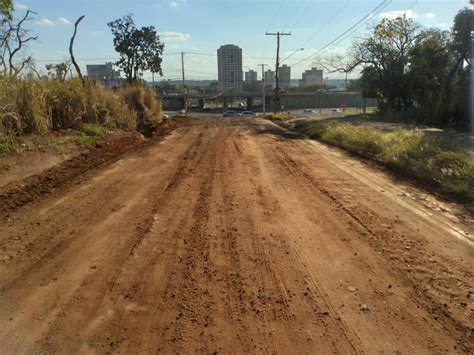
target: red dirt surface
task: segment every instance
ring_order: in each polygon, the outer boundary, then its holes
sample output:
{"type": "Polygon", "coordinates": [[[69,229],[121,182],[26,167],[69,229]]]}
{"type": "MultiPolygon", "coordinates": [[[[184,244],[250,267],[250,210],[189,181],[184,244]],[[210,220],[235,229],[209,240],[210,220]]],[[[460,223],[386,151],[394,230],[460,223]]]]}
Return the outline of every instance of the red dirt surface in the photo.
{"type": "Polygon", "coordinates": [[[292,134],[261,119],[204,119],[181,120],[160,139],[153,139],[139,147],[107,150],[101,158],[77,160],[70,174],[67,164],[18,186],[1,196],[0,277],[0,353],[239,353],[468,353],[473,351],[474,244],[472,219],[459,206],[440,202],[339,151],[292,134]]]}

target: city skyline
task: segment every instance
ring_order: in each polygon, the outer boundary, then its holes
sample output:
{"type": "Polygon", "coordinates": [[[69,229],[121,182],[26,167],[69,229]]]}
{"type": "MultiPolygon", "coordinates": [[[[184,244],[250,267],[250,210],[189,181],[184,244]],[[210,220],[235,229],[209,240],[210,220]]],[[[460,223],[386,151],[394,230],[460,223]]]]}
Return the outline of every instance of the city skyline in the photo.
{"type": "MultiPolygon", "coordinates": [[[[385,17],[391,17],[404,13],[425,27],[434,26],[445,30],[450,28],[455,13],[460,9],[469,5],[468,0],[441,0],[437,1],[417,0],[396,0],[383,2],[379,0],[336,0],[331,2],[310,0],[256,1],[244,0],[240,1],[190,0],[141,0],[133,3],[133,7],[125,0],[112,1],[104,0],[98,1],[86,0],[65,4],[58,0],[21,0],[15,4],[18,17],[28,8],[38,13],[29,27],[38,34],[40,41],[29,48],[40,69],[47,63],[58,62],[68,57],[67,49],[75,19],[84,13],[86,17],[80,26],[75,46],[76,57],[84,71],[87,64],[100,64],[116,60],[118,56],[113,49],[112,38],[106,23],[129,13],[133,12],[138,26],[149,25],[155,26],[165,44],[163,63],[163,78],[156,76],[156,80],[179,79],[181,69],[180,52],[186,52],[185,61],[188,79],[217,79],[217,56],[214,50],[222,43],[233,43],[242,48],[243,66],[259,72],[258,64],[265,63],[269,68],[274,67],[276,44],[275,39],[264,35],[266,30],[274,31],[278,30],[291,31],[293,35],[281,40],[281,58],[289,56],[298,48],[306,48],[283,64],[291,65],[293,77],[300,77],[301,73],[317,64],[310,61],[297,63],[326,46],[365,16],[370,16],[355,30],[328,47],[323,54],[340,53],[350,46],[353,38],[361,34],[367,25],[385,17]],[[380,4],[385,4],[380,11],[373,11],[380,4]],[[210,25],[200,25],[211,19],[210,25]],[[228,16],[234,12],[237,16],[228,16]]],[[[328,78],[343,78],[342,74],[329,74],[328,78]]],[[[144,73],[144,78],[151,81],[151,73],[144,73]]]]}

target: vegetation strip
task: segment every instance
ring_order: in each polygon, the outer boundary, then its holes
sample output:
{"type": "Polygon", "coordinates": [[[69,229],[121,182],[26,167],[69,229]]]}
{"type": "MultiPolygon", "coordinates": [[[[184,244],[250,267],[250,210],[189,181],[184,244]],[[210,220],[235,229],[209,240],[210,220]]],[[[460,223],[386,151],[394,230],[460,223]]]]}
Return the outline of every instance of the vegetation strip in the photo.
{"type": "Polygon", "coordinates": [[[474,156],[455,147],[426,136],[421,132],[398,129],[392,132],[385,132],[369,127],[362,127],[345,124],[331,123],[329,124],[305,124],[296,126],[295,130],[309,137],[338,147],[393,169],[398,172],[404,173],[422,182],[438,187],[442,193],[471,205],[474,200],[474,156]]]}

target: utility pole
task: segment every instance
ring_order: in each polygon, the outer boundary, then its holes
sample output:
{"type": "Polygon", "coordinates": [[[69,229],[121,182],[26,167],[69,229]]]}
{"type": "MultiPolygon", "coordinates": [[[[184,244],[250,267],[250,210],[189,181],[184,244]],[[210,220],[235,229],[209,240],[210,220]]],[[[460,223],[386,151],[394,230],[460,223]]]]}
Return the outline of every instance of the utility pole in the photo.
{"type": "Polygon", "coordinates": [[[187,115],[187,108],[186,101],[187,101],[185,84],[185,80],[184,61],[184,56],[185,52],[181,52],[181,56],[182,72],[182,77],[183,95],[183,103],[184,109],[187,115]]]}
{"type": "Polygon", "coordinates": [[[262,107],[263,117],[265,117],[266,113],[266,103],[265,84],[265,75],[264,70],[265,64],[260,64],[258,65],[262,67],[262,107]]]}
{"type": "Polygon", "coordinates": [[[274,105],[274,113],[276,114],[280,109],[280,103],[279,90],[280,92],[279,83],[279,59],[280,41],[280,37],[283,36],[290,36],[291,32],[286,33],[284,32],[279,32],[279,31],[275,33],[270,32],[266,32],[266,35],[270,35],[278,37],[277,38],[277,46],[276,61],[275,78],[276,88],[275,86],[274,105]]]}

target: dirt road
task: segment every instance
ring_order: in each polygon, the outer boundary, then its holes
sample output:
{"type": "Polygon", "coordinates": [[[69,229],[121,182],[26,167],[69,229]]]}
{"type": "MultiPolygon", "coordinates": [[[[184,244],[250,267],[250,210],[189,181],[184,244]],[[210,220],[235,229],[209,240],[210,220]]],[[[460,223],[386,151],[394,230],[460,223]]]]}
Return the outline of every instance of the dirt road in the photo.
{"type": "Polygon", "coordinates": [[[247,353],[466,353],[473,351],[474,243],[472,220],[454,208],[440,203],[339,151],[289,133],[263,120],[210,119],[190,120],[156,143],[126,154],[112,164],[91,170],[76,181],[2,216],[0,238],[0,353],[247,353]]]}

